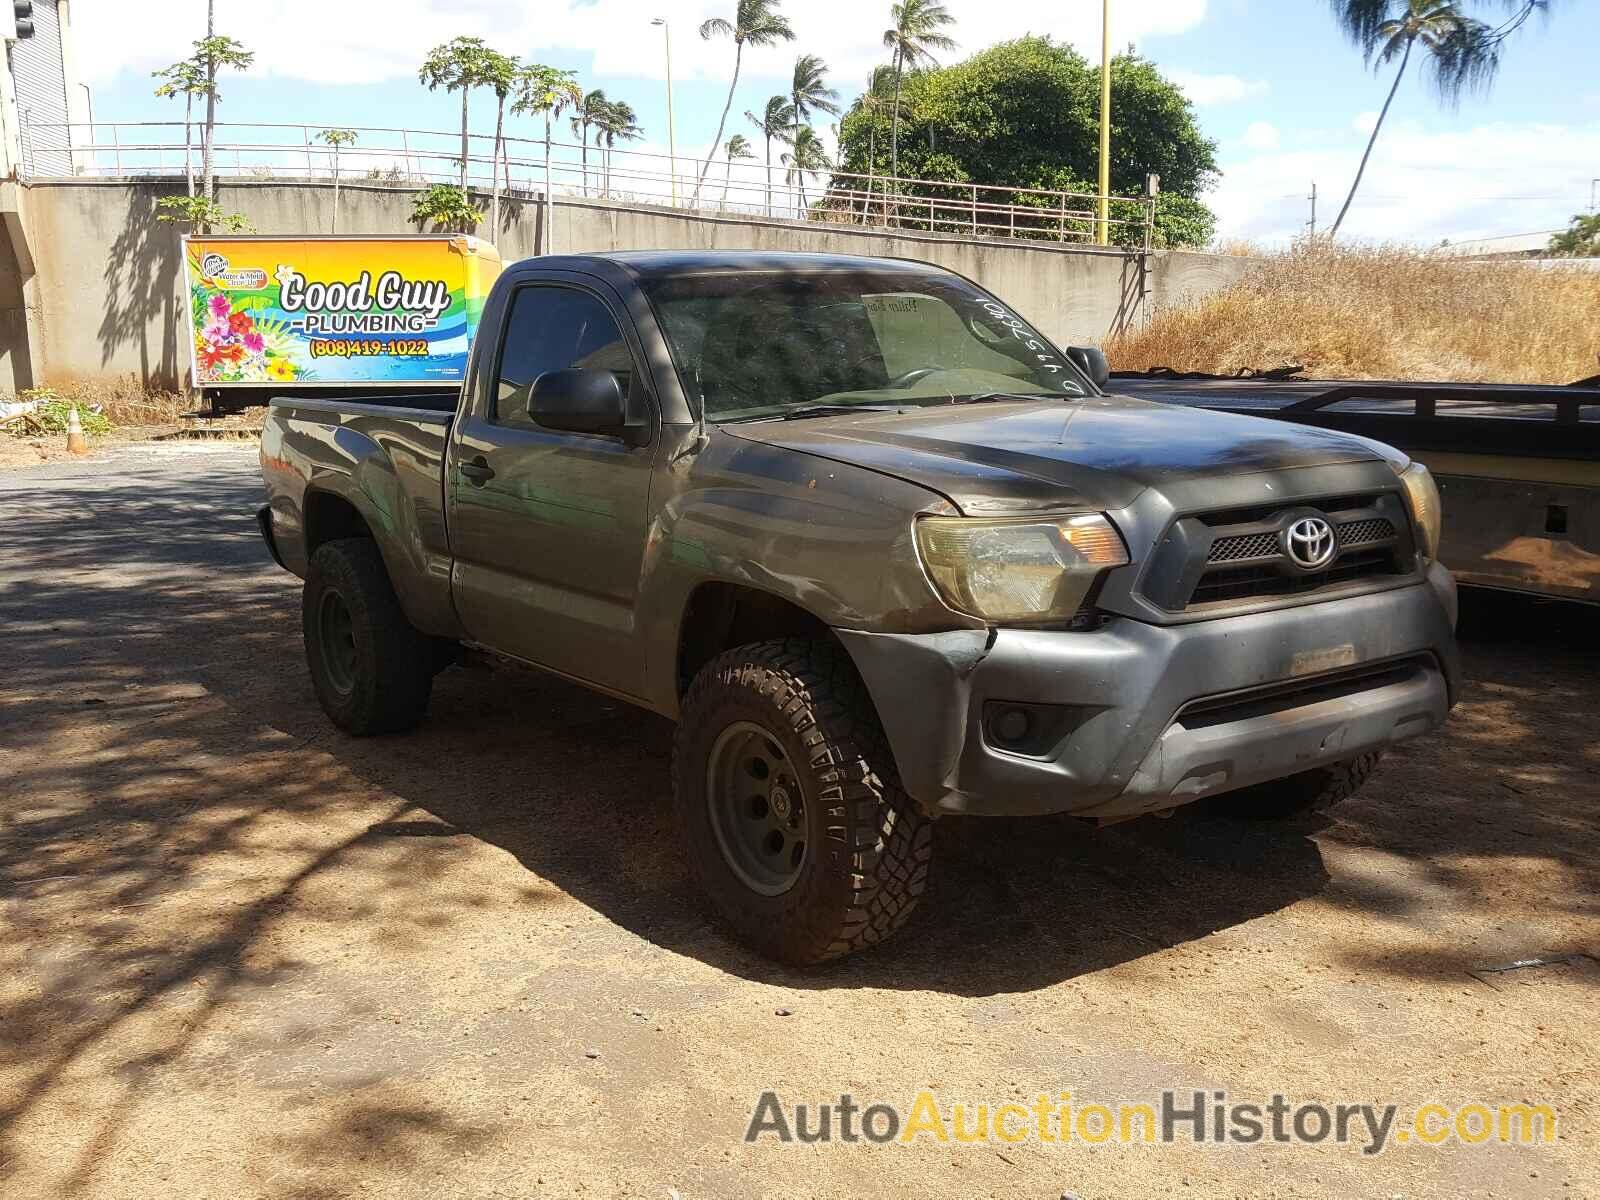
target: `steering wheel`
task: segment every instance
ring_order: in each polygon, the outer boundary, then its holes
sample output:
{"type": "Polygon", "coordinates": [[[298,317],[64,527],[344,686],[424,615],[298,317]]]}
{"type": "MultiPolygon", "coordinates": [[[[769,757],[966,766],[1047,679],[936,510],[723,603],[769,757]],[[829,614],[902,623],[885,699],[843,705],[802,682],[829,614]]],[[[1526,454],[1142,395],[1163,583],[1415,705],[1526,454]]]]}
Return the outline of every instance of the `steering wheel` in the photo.
{"type": "Polygon", "coordinates": [[[929,366],[918,368],[905,372],[884,384],[883,387],[890,389],[903,389],[911,386],[943,368],[929,366]]]}

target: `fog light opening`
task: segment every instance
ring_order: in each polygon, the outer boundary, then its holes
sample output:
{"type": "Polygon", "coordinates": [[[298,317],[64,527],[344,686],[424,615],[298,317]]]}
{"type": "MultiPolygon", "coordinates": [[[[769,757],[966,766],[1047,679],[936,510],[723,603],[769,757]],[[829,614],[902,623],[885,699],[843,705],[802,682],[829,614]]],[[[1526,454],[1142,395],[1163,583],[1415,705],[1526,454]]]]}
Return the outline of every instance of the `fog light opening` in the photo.
{"type": "Polygon", "coordinates": [[[1006,746],[1014,746],[1026,741],[1033,728],[1033,719],[1029,712],[1021,708],[1007,706],[999,709],[991,720],[991,732],[997,742],[1006,746]]]}

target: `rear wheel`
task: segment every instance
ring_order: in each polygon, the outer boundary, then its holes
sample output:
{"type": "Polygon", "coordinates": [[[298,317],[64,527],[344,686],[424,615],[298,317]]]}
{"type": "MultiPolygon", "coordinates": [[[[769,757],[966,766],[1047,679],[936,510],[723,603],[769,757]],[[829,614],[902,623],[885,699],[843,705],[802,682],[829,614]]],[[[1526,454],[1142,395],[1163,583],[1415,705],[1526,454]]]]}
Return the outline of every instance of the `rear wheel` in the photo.
{"type": "Polygon", "coordinates": [[[931,855],[931,822],[902,791],[871,702],[846,655],[826,642],[793,639],[745,645],[719,656],[699,673],[686,696],[674,743],[674,795],[692,869],[719,916],[742,940],[770,958],[797,965],[817,963],[875,944],[905,924],[925,888],[931,855]]]}
{"type": "Polygon", "coordinates": [[[303,592],[303,629],[308,665],[318,699],[331,721],[355,736],[400,731],[414,727],[426,712],[433,677],[440,661],[439,640],[421,633],[410,624],[400,607],[376,544],[368,538],[332,540],[318,547],[311,558],[303,592]]]}
{"type": "Polygon", "coordinates": [[[1374,752],[1348,760],[1218,796],[1211,801],[1215,810],[1231,816],[1253,819],[1279,819],[1309,812],[1322,812],[1353,795],[1366,781],[1382,756],[1374,752]]]}

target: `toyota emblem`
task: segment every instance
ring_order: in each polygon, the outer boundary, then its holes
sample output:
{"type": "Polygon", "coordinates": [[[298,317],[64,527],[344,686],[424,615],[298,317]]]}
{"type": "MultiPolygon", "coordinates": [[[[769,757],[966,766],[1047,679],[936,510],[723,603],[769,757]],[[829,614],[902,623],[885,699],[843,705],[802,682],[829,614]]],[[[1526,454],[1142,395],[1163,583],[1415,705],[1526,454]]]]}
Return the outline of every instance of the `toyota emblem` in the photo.
{"type": "Polygon", "coordinates": [[[1320,570],[1331,562],[1337,551],[1337,540],[1332,527],[1328,521],[1320,517],[1306,517],[1294,521],[1284,532],[1284,544],[1287,555],[1296,566],[1308,571],[1320,570]]]}

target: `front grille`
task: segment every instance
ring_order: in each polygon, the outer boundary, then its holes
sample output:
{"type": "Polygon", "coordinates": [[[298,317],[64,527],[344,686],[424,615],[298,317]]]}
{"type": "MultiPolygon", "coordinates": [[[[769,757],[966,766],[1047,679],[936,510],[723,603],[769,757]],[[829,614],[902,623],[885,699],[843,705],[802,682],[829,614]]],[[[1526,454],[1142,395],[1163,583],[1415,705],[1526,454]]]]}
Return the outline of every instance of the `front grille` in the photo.
{"type": "Polygon", "coordinates": [[[1281,553],[1277,533],[1260,533],[1219,538],[1213,544],[1208,554],[1208,562],[1213,563],[1233,562],[1243,560],[1276,557],[1281,553]]]}
{"type": "Polygon", "coordinates": [[[1385,518],[1374,518],[1346,523],[1337,526],[1338,539],[1341,547],[1357,546],[1394,539],[1396,531],[1393,523],[1385,518]]]}
{"type": "Polygon", "coordinates": [[[1371,576],[1399,573],[1392,549],[1381,548],[1343,553],[1327,570],[1310,574],[1288,575],[1269,564],[1225,571],[1207,572],[1196,586],[1189,600],[1188,608],[1248,599],[1293,596],[1371,576]]]}
{"type": "MultiPolygon", "coordinates": [[[[1214,541],[1207,555],[1207,562],[1211,564],[1233,563],[1259,559],[1277,559],[1283,555],[1277,532],[1261,532],[1220,537],[1214,541]]],[[[1387,518],[1370,518],[1335,525],[1340,546],[1348,548],[1386,541],[1395,538],[1395,527],[1387,518]]]]}
{"type": "Polygon", "coordinates": [[[1167,612],[1223,613],[1233,607],[1311,596],[1323,589],[1347,586],[1369,579],[1380,587],[1384,576],[1403,576],[1414,567],[1405,502],[1396,490],[1322,497],[1290,498],[1268,505],[1211,510],[1180,516],[1161,541],[1140,585],[1143,595],[1167,612]],[[1322,570],[1308,574],[1287,556],[1283,538],[1290,523],[1308,515],[1323,516],[1333,528],[1338,543],[1334,560],[1322,570]]]}

